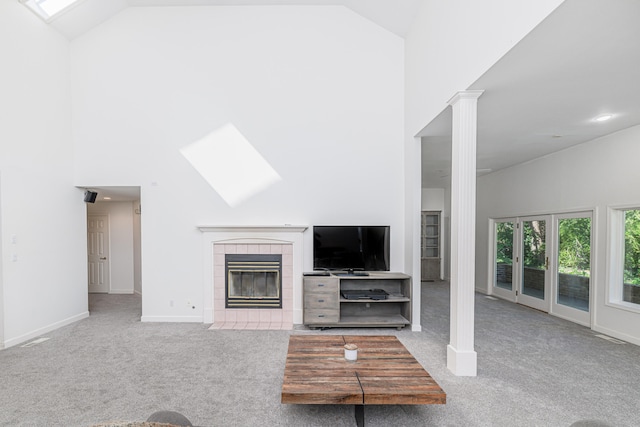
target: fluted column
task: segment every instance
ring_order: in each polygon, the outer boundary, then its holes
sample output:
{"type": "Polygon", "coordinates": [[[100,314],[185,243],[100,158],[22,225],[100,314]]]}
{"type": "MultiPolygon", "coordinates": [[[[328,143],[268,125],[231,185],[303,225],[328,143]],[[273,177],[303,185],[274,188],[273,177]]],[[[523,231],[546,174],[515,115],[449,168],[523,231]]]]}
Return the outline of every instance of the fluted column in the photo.
{"type": "Polygon", "coordinates": [[[477,376],[477,354],[474,350],[474,306],[475,284],[475,228],[476,206],[476,145],[477,123],[477,100],[483,91],[464,91],[456,94],[449,102],[453,110],[452,137],[451,226],[451,300],[450,323],[450,342],[447,348],[447,366],[456,376],[477,376]]]}

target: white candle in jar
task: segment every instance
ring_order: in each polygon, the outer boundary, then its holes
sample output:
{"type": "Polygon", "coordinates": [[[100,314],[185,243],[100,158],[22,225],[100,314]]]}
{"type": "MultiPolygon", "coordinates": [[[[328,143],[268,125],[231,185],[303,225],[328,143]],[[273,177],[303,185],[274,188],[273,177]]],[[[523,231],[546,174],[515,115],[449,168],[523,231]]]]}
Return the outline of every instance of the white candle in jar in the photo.
{"type": "Polygon", "coordinates": [[[357,345],[353,344],[346,344],[344,345],[345,353],[345,359],[350,361],[354,361],[357,360],[357,353],[358,349],[357,345]]]}

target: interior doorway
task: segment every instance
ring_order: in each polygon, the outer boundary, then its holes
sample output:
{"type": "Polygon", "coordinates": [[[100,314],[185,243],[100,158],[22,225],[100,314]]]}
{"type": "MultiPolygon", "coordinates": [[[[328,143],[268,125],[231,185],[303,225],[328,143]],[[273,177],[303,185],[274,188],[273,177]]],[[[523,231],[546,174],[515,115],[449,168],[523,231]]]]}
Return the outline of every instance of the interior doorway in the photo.
{"type": "Polygon", "coordinates": [[[140,187],[91,187],[91,190],[98,193],[95,203],[87,203],[87,240],[89,269],[88,270],[88,293],[125,294],[142,294],[141,258],[141,216],[140,187]]]}

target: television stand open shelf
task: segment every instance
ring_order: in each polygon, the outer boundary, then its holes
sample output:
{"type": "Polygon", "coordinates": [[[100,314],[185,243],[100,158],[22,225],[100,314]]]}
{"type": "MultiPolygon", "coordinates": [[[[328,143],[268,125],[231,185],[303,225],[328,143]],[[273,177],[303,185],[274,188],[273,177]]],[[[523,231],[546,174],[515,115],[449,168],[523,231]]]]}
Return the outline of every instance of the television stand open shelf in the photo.
{"type": "Polygon", "coordinates": [[[310,328],[351,327],[395,327],[399,329],[411,324],[411,276],[402,273],[384,272],[369,272],[368,276],[330,273],[319,276],[313,273],[305,274],[303,281],[303,323],[310,328]]]}

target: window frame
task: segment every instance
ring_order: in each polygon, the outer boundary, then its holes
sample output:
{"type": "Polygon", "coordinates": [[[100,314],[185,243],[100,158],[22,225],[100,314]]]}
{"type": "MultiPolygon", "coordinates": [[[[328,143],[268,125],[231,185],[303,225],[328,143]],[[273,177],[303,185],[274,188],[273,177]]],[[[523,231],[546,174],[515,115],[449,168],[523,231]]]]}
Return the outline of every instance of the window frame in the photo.
{"type": "Polygon", "coordinates": [[[625,212],[631,210],[640,210],[640,204],[627,205],[609,206],[607,214],[607,228],[608,232],[607,247],[607,275],[606,298],[605,305],[616,308],[636,313],[640,313],[640,304],[629,302],[623,300],[624,275],[625,237],[625,212]]]}

